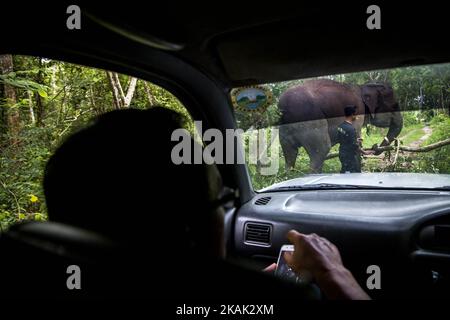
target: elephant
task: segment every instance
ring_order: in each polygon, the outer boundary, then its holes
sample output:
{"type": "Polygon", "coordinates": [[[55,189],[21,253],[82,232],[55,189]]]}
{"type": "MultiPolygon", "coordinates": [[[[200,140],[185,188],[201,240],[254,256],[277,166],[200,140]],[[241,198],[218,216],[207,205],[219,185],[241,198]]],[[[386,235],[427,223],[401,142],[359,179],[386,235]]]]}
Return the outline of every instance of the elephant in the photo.
{"type": "Polygon", "coordinates": [[[310,159],[310,170],[314,173],[321,173],[323,164],[330,150],[337,142],[337,128],[344,120],[344,108],[348,105],[354,105],[357,109],[357,117],[353,124],[359,138],[363,126],[369,124],[379,127],[389,128],[388,133],[379,146],[388,146],[400,133],[403,126],[403,119],[399,105],[394,96],[394,91],[388,83],[368,83],[360,86],[341,83],[327,79],[307,80],[304,84],[287,89],[279,98],[278,107],[281,114],[280,120],[279,135],[280,144],[285,158],[286,170],[294,168],[300,146],[305,149],[310,159]]]}

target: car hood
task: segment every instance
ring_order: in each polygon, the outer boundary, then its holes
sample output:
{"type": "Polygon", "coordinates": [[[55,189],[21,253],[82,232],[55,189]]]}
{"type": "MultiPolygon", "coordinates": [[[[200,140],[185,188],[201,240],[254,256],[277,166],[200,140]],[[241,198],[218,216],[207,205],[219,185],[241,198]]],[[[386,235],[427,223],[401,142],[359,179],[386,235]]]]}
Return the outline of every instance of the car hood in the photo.
{"type": "Polygon", "coordinates": [[[450,174],[437,174],[415,173],[347,173],[345,174],[315,174],[307,175],[275,184],[259,191],[269,191],[277,188],[284,187],[307,186],[307,185],[322,184],[353,185],[370,187],[403,188],[441,188],[450,186],[450,174]]]}

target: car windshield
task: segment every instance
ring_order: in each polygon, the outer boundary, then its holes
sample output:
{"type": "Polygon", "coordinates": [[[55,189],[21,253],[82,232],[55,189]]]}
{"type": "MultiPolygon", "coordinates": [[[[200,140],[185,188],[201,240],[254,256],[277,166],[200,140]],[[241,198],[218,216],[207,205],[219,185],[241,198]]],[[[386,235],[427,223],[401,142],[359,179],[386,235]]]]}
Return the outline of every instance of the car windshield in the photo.
{"type": "Polygon", "coordinates": [[[450,185],[450,64],[439,64],[327,76],[236,88],[230,93],[234,108],[238,128],[242,129],[243,144],[245,151],[247,165],[254,189],[261,191],[291,189],[367,187],[426,189],[448,189],[450,185]]]}

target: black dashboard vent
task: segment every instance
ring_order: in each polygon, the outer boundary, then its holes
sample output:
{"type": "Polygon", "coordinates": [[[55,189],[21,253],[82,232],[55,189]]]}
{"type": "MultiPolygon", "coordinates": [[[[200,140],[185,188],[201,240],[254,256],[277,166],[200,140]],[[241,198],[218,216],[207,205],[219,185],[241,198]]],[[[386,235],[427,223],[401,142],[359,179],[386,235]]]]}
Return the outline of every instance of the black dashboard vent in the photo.
{"type": "Polygon", "coordinates": [[[271,199],[271,197],[262,197],[260,198],[255,201],[255,205],[266,205],[271,199]]]}
{"type": "Polygon", "coordinates": [[[271,241],[271,225],[266,224],[248,223],[247,223],[245,227],[245,242],[247,242],[253,244],[266,245],[266,246],[270,245],[271,241]]]}

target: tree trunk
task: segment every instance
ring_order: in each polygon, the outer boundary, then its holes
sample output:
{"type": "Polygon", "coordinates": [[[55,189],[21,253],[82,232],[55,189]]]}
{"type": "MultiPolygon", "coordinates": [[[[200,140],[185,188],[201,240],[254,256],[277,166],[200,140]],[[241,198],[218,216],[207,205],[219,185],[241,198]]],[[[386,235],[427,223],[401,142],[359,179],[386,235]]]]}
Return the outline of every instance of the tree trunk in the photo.
{"type": "Polygon", "coordinates": [[[132,77],[131,76],[129,85],[128,87],[126,96],[124,98],[124,107],[129,107],[135,91],[137,82],[137,78],[132,77]]]}
{"type": "Polygon", "coordinates": [[[144,87],[147,97],[149,104],[151,107],[155,105],[155,100],[152,94],[147,82],[145,81],[143,81],[144,87]]]}
{"type": "Polygon", "coordinates": [[[30,91],[27,91],[29,103],[29,107],[30,119],[32,125],[35,125],[36,123],[36,121],[33,106],[32,95],[30,91]]]}
{"type": "Polygon", "coordinates": [[[122,105],[124,103],[124,99],[125,95],[121,85],[118,73],[114,73],[116,72],[112,73],[113,77],[114,80],[118,89],[120,97],[122,101],[122,105]]]}
{"type": "Polygon", "coordinates": [[[419,106],[419,110],[422,111],[423,111],[423,81],[421,78],[419,81],[419,100],[418,98],[419,106]]]}
{"type": "Polygon", "coordinates": [[[35,96],[36,104],[36,126],[41,127],[43,126],[43,121],[42,123],[43,115],[43,105],[41,96],[36,92],[34,96],[35,96]]]}
{"type": "MultiPolygon", "coordinates": [[[[399,146],[398,149],[399,151],[412,152],[423,153],[431,151],[440,148],[444,146],[450,145],[450,139],[446,139],[423,147],[419,147],[399,146]]],[[[380,151],[387,151],[396,150],[397,148],[396,146],[387,146],[379,147],[375,150],[380,151]]],[[[337,157],[339,156],[339,152],[331,152],[333,153],[330,153],[326,156],[326,160],[337,157]]],[[[367,150],[373,150],[371,149],[364,149],[367,150]]]]}
{"type": "MultiPolygon", "coordinates": [[[[15,88],[8,84],[4,84],[4,97],[6,101],[5,119],[6,123],[6,131],[10,133],[12,143],[18,142],[17,141],[20,130],[20,118],[19,109],[15,106],[17,101],[15,88]]],[[[13,59],[12,55],[0,55],[0,70],[1,74],[6,74],[10,73],[14,71],[13,64],[13,59]]]]}
{"type": "Polygon", "coordinates": [[[66,87],[64,86],[62,90],[63,90],[63,94],[58,112],[57,123],[56,121],[57,125],[59,125],[63,122],[64,117],[65,113],[65,105],[67,97],[66,87]]]}
{"type": "Polygon", "coordinates": [[[123,105],[120,94],[119,87],[117,83],[114,75],[113,72],[106,71],[107,75],[112,91],[113,97],[113,102],[115,109],[121,109],[123,105]]]}
{"type": "MultiPolygon", "coordinates": [[[[408,93],[406,93],[406,94],[403,107],[404,109],[402,110],[410,111],[414,110],[414,108],[411,110],[409,110],[409,100],[408,93]]],[[[400,103],[400,107],[402,106],[400,103]]]]}
{"type": "Polygon", "coordinates": [[[127,108],[131,103],[136,87],[137,82],[137,78],[131,77],[128,86],[126,96],[122,88],[118,74],[114,72],[107,72],[108,79],[112,89],[113,97],[113,102],[116,109],[127,108]]]}
{"type": "Polygon", "coordinates": [[[56,85],[57,73],[56,75],[57,69],[57,65],[52,65],[51,68],[52,73],[50,85],[51,89],[51,97],[53,97],[56,95],[57,83],[56,85]]]}
{"type": "Polygon", "coordinates": [[[3,142],[1,139],[7,132],[6,121],[6,108],[4,107],[1,99],[3,99],[4,95],[4,86],[2,85],[0,85],[0,146],[4,143],[3,142]]]}
{"type": "MultiPolygon", "coordinates": [[[[35,112],[36,118],[36,124],[38,127],[42,127],[43,125],[44,111],[44,105],[42,99],[42,98],[36,91],[35,95],[36,105],[36,114],[35,112]]],[[[38,61],[39,69],[36,80],[37,83],[42,84],[44,82],[42,70],[43,67],[42,58],[37,58],[39,59],[38,61]]]]}

